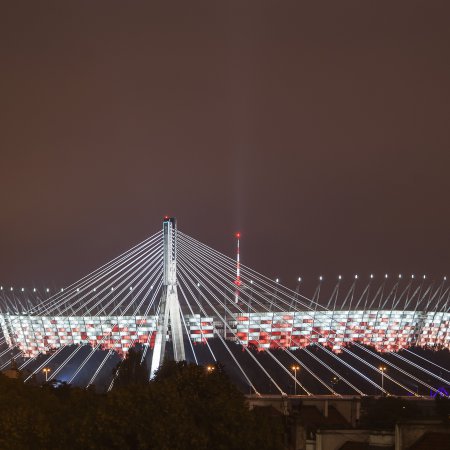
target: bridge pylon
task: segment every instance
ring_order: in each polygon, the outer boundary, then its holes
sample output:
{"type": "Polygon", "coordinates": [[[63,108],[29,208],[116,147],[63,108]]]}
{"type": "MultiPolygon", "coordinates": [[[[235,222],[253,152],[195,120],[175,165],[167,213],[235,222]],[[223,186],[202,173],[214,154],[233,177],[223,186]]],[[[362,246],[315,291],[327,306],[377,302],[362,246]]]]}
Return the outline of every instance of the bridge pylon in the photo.
{"type": "Polygon", "coordinates": [[[181,310],[178,298],[177,287],[177,231],[175,218],[165,218],[163,222],[163,285],[161,298],[157,322],[157,330],[153,352],[150,377],[153,377],[156,371],[164,360],[166,343],[170,324],[171,339],[175,361],[180,361],[185,360],[185,354],[182,325],[181,324],[181,310]]]}

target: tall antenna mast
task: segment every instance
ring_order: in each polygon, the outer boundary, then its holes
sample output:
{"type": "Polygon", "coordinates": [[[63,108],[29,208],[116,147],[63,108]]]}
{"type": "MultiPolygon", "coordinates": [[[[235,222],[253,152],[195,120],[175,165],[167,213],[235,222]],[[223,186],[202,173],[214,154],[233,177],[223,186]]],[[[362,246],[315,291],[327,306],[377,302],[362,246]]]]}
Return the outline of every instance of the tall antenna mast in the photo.
{"type": "Polygon", "coordinates": [[[239,231],[235,235],[235,236],[237,240],[237,244],[236,263],[236,278],[234,282],[236,286],[235,295],[235,303],[238,303],[239,297],[239,293],[240,287],[242,283],[240,279],[240,239],[241,235],[239,231]]]}

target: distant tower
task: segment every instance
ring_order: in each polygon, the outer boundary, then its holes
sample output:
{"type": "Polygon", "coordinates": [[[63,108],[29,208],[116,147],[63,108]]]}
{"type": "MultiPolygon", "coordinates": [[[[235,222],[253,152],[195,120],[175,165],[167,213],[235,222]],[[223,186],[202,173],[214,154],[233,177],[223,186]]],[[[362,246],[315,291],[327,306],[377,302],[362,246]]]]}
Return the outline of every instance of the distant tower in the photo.
{"type": "Polygon", "coordinates": [[[163,222],[163,286],[157,325],[157,330],[151,366],[151,377],[153,377],[156,371],[162,363],[164,359],[169,323],[170,320],[171,336],[175,361],[185,360],[185,353],[182,328],[180,315],[181,311],[177,293],[177,269],[176,265],[177,261],[177,238],[176,219],[166,217],[163,222]]]}
{"type": "Polygon", "coordinates": [[[240,287],[242,283],[240,277],[240,239],[241,235],[238,231],[235,235],[235,236],[237,240],[237,244],[236,265],[236,278],[234,282],[236,286],[235,295],[235,303],[238,303],[240,287]]]}

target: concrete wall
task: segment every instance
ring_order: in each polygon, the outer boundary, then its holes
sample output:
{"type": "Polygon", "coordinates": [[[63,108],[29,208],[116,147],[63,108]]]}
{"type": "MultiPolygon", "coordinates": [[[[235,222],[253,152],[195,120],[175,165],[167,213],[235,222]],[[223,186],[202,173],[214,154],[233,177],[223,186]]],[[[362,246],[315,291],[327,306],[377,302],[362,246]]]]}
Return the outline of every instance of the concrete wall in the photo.
{"type": "Polygon", "coordinates": [[[425,421],[415,421],[401,422],[396,425],[395,432],[396,441],[395,444],[395,450],[404,450],[408,448],[420,439],[425,433],[430,432],[448,433],[450,442],[450,427],[442,425],[441,421],[435,420],[429,420],[425,421]]]}
{"type": "Polygon", "coordinates": [[[383,450],[383,447],[388,447],[394,444],[394,431],[379,431],[355,429],[350,429],[348,430],[319,430],[316,435],[316,446],[315,450],[338,450],[345,442],[349,441],[365,443],[378,446],[383,450]]]}

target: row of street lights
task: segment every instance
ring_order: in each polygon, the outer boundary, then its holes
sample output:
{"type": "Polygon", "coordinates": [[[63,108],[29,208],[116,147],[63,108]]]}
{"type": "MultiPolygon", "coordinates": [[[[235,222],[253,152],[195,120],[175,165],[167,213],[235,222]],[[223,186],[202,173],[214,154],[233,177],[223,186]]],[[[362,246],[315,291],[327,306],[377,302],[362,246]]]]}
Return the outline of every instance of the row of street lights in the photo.
{"type": "MultiPolygon", "coordinates": [[[[291,366],[291,369],[294,373],[295,380],[294,385],[294,395],[297,395],[297,373],[302,368],[298,365],[295,364],[291,366]]],[[[384,390],[384,374],[387,369],[385,366],[380,366],[379,369],[381,373],[381,386],[383,392],[384,390]]],[[[51,371],[50,367],[46,367],[42,370],[45,375],[45,381],[48,382],[48,375],[51,371]]],[[[206,370],[208,374],[212,373],[215,369],[215,366],[211,365],[207,365],[206,370]]],[[[334,376],[332,380],[332,384],[335,385],[339,382],[339,377],[334,376]]]]}
{"type": "MultiPolygon", "coordinates": [[[[294,373],[295,380],[294,385],[294,395],[297,395],[297,372],[302,368],[298,365],[293,365],[292,364],[291,369],[294,373]]],[[[379,370],[381,374],[381,385],[382,395],[384,392],[384,375],[388,367],[384,366],[379,366],[379,370]]],[[[332,384],[335,385],[339,382],[339,378],[336,376],[334,376],[331,381],[332,384]]]]}
{"type": "MultiPolygon", "coordinates": [[[[324,280],[324,276],[320,275],[318,278],[319,282],[324,280]]],[[[297,277],[297,282],[299,283],[303,281],[302,277],[297,277]]],[[[358,274],[354,274],[354,279],[356,280],[360,278],[358,274]]],[[[412,279],[420,278],[412,274],[410,277],[412,279]]],[[[336,278],[339,280],[342,280],[344,276],[340,275],[336,278]]],[[[369,278],[374,280],[375,276],[372,274],[370,274],[369,278]]],[[[383,278],[388,279],[389,278],[389,274],[385,274],[383,278]]],[[[276,278],[275,281],[276,283],[280,283],[280,278],[276,278]]],[[[428,277],[424,274],[421,278],[425,280],[428,277]]],[[[399,274],[398,277],[400,279],[404,278],[402,274],[399,274]]],[[[447,281],[447,276],[443,276],[443,281],[447,281]]],[[[395,276],[392,277],[395,278],[395,276]]]]}
{"type": "MultiPolygon", "coordinates": [[[[38,292],[38,288],[33,288],[31,291],[35,293],[38,292]]],[[[323,281],[324,277],[322,275],[318,277],[319,281],[323,281]]],[[[298,277],[297,281],[300,283],[303,280],[302,277],[298,277]]],[[[25,292],[26,289],[24,287],[20,288],[20,292],[25,292]]],[[[280,279],[276,277],[275,282],[280,284],[280,279]]],[[[50,292],[50,288],[45,288],[44,291],[48,293],[50,292]]],[[[389,274],[385,274],[383,278],[387,279],[389,278],[389,274]]],[[[403,274],[399,274],[397,278],[401,279],[403,278],[403,274]]],[[[354,279],[359,279],[359,275],[354,275],[354,279]]],[[[415,279],[416,277],[413,273],[410,279],[415,279]]],[[[342,280],[343,278],[340,274],[337,280],[342,280]]],[[[443,281],[447,281],[447,276],[443,276],[443,281]]],[[[14,292],[14,287],[10,287],[9,290],[14,292]]],[[[374,279],[374,275],[370,274],[370,279],[374,279]]],[[[0,290],[7,290],[2,286],[0,286],[0,290]]],[[[64,292],[64,288],[60,288],[59,292],[64,292]]],[[[427,278],[426,275],[421,276],[424,280],[427,278]]],[[[133,290],[133,286],[129,286],[129,290],[133,290]]],[[[115,287],[111,287],[111,291],[113,291],[115,287]]],[[[200,283],[197,283],[197,286],[200,287],[200,283]]],[[[77,292],[81,291],[78,287],[77,292]]],[[[94,287],[93,292],[97,291],[94,287]]],[[[253,280],[249,281],[253,284],[253,280]]],[[[59,290],[55,290],[55,292],[57,291],[59,290]]],[[[150,287],[153,288],[153,286],[150,287]]]]}
{"type": "MultiPolygon", "coordinates": [[[[39,289],[33,287],[32,292],[34,293],[39,292],[39,289]]],[[[51,288],[45,288],[44,291],[48,293],[50,293],[51,288]]],[[[23,287],[19,289],[20,292],[24,292],[27,290],[23,287]]],[[[7,290],[7,289],[2,286],[0,286],[0,291],[7,290]]],[[[10,291],[14,291],[15,288],[11,286],[9,289],[10,291]]],[[[96,292],[97,288],[94,287],[91,291],[92,292],[96,292]]],[[[129,290],[131,291],[133,290],[133,286],[129,286],[129,290]]],[[[64,292],[64,288],[60,288],[59,292],[64,292]]],[[[115,290],[115,287],[111,287],[110,290],[113,291],[115,290]]],[[[80,292],[80,288],[76,288],[76,292],[80,292]]],[[[150,289],[153,289],[154,285],[150,285],[150,289]]],[[[86,292],[86,289],[82,289],[83,292],[86,292]]],[[[56,290],[55,288],[54,292],[58,292],[57,288],[56,290]]],[[[104,288],[104,291],[106,291],[106,288],[104,288]]],[[[198,286],[200,286],[199,283],[198,286]]]]}
{"type": "MultiPolygon", "coordinates": [[[[295,364],[290,367],[290,368],[294,373],[294,379],[295,377],[294,386],[294,395],[297,395],[297,374],[301,369],[300,365],[295,364]]],[[[384,366],[379,366],[379,370],[381,374],[381,385],[382,393],[384,393],[384,375],[388,367],[384,366]]],[[[215,366],[211,365],[207,365],[206,368],[207,373],[211,373],[215,370],[215,366]]],[[[335,386],[339,381],[339,377],[335,376],[331,379],[331,383],[335,386]]]]}

